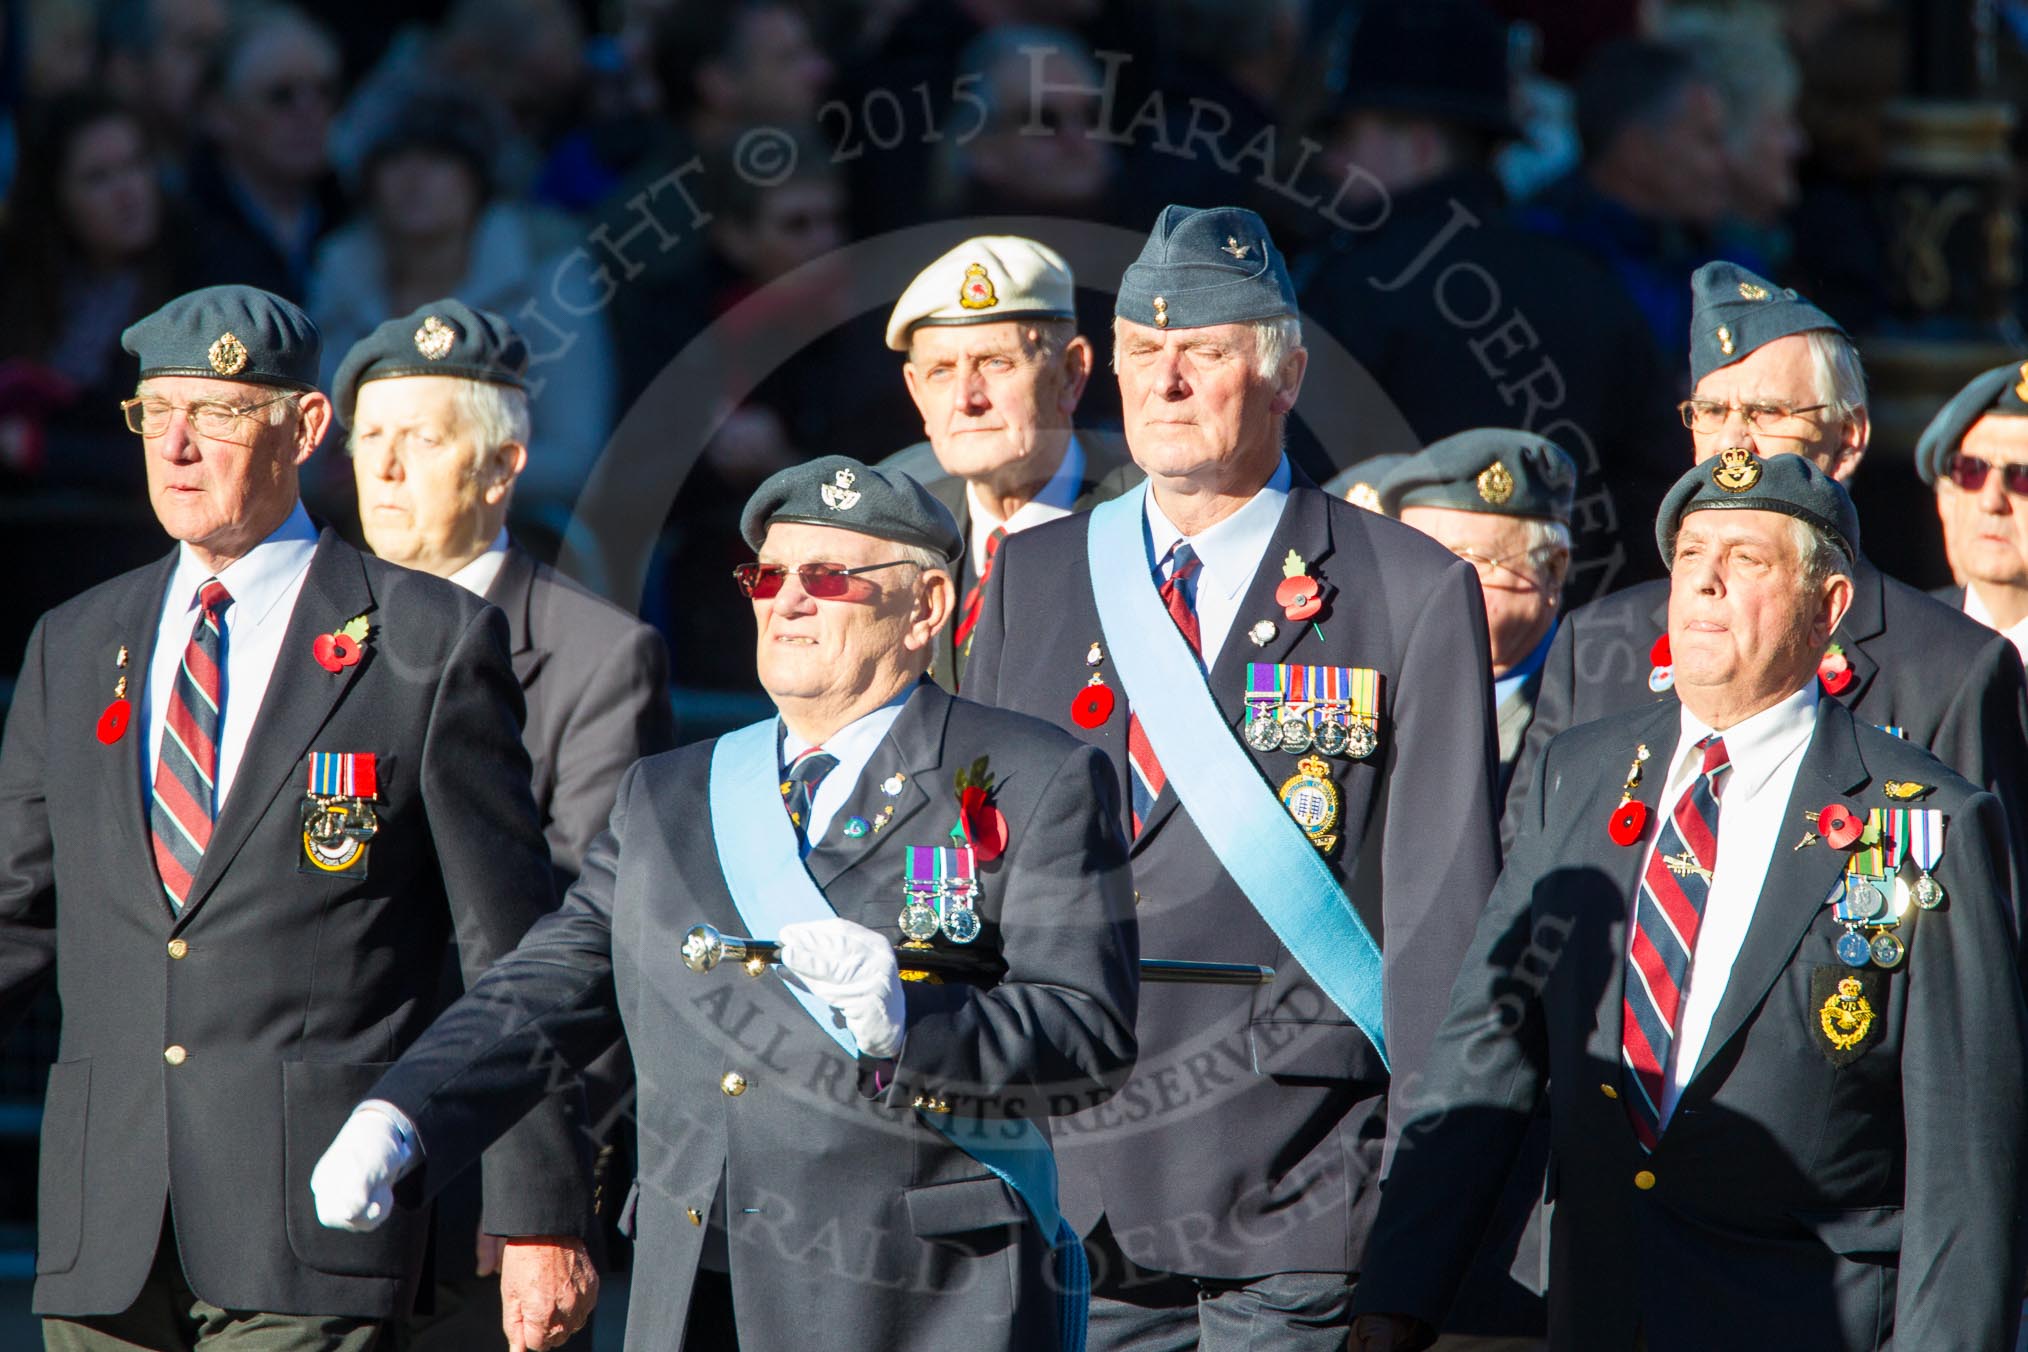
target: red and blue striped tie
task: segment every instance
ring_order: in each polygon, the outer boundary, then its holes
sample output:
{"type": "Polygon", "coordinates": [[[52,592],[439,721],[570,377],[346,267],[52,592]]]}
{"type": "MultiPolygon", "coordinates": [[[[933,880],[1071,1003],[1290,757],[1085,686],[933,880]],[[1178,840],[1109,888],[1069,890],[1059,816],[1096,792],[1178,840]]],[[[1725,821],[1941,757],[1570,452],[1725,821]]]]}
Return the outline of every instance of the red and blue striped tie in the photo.
{"type": "MultiPolygon", "coordinates": [[[[1167,578],[1158,591],[1172,619],[1202,664],[1201,629],[1194,605],[1195,578],[1202,565],[1187,541],[1179,541],[1164,559],[1169,569],[1167,578]]],[[[1136,714],[1130,713],[1127,738],[1133,835],[1137,838],[1166,784],[1166,776],[1136,714]]]]}
{"type": "Polygon", "coordinates": [[[151,802],[152,845],[158,873],[172,909],[181,913],[211,835],[216,809],[216,785],[223,690],[222,651],[222,614],[233,598],[215,577],[204,582],[198,596],[200,614],[170,687],[151,802]]]}
{"type": "Polygon", "coordinates": [[[811,747],[803,752],[791,763],[781,784],[784,801],[795,828],[804,854],[808,854],[811,844],[806,830],[815,792],[822,781],[838,763],[838,758],[819,747],[811,747]]]}
{"type": "Polygon", "coordinates": [[[1714,735],[1701,740],[1702,768],[1660,830],[1640,884],[1624,982],[1623,1057],[1628,1089],[1625,1099],[1629,1119],[1644,1150],[1653,1151],[1660,1138],[1665,1080],[1697,939],[1715,868],[1720,796],[1718,777],[1730,764],[1722,739],[1714,735]]]}

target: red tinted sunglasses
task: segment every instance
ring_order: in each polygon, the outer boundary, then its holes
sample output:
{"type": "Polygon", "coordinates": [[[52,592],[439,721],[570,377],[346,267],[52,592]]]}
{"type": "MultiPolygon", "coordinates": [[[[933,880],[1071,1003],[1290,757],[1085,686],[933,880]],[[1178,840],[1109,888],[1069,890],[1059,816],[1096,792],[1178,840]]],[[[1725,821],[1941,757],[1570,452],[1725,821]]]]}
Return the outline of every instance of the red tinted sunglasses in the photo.
{"type": "Polygon", "coordinates": [[[1960,452],[1954,454],[1947,463],[1946,471],[1954,483],[1967,492],[1979,492],[1983,487],[1990,472],[1996,468],[2001,472],[2005,489],[2011,496],[2028,497],[2028,463],[2010,463],[1995,465],[1984,459],[1960,452]]]}
{"type": "Polygon", "coordinates": [[[829,563],[804,563],[792,569],[787,565],[750,562],[736,566],[732,574],[744,596],[758,600],[771,599],[780,592],[788,574],[793,571],[807,595],[820,600],[864,600],[875,591],[871,584],[854,581],[859,575],[912,562],[908,560],[893,560],[886,562],[849,568],[829,563]]]}

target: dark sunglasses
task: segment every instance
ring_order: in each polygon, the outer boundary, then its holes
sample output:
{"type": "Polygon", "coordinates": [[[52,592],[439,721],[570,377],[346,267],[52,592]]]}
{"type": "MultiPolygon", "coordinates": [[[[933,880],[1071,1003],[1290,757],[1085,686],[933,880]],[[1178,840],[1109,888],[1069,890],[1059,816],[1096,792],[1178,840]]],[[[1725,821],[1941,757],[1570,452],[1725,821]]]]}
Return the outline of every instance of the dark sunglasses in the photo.
{"type": "Polygon", "coordinates": [[[791,568],[787,565],[750,562],[737,565],[733,571],[734,578],[744,596],[757,600],[771,599],[780,592],[787,576],[793,571],[807,595],[819,600],[864,600],[876,590],[870,583],[854,581],[862,574],[914,562],[910,560],[894,560],[848,569],[832,563],[807,563],[791,568]]]}
{"type": "Polygon", "coordinates": [[[1978,492],[1982,490],[1990,471],[1996,468],[2001,472],[2006,493],[2016,497],[2028,497],[2028,463],[2007,463],[1996,466],[1984,459],[1958,452],[1951,457],[1946,466],[1946,472],[1954,483],[1967,492],[1978,492]]]}

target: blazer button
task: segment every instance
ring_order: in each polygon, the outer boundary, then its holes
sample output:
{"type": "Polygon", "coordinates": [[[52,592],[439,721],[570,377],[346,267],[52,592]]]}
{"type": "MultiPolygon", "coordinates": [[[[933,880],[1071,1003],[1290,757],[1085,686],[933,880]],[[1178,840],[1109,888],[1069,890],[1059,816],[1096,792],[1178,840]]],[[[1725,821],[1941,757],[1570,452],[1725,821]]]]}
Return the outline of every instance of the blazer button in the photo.
{"type": "Polygon", "coordinates": [[[1652,1171],[1643,1169],[1634,1174],[1634,1184],[1637,1189],[1645,1191],[1653,1189],[1657,1182],[1657,1177],[1652,1171]]]}
{"type": "Polygon", "coordinates": [[[698,1209],[693,1207],[686,1209],[686,1214],[690,1222],[695,1226],[701,1226],[703,1218],[702,1212],[698,1209]]]}
{"type": "Polygon", "coordinates": [[[1608,1099],[1614,1100],[1618,1099],[1619,1095],[1615,1087],[1608,1083],[1601,1083],[1600,1089],[1604,1097],[1608,1099]]]}
{"type": "Polygon", "coordinates": [[[743,1075],[735,1071],[728,1071],[721,1078],[721,1089],[723,1094],[730,1097],[738,1097],[747,1091],[747,1082],[743,1075]]]}
{"type": "Polygon", "coordinates": [[[180,1066],[186,1061],[188,1053],[182,1045],[171,1045],[166,1048],[163,1054],[165,1062],[171,1066],[180,1066]]]}
{"type": "Polygon", "coordinates": [[[187,942],[180,937],[170,940],[167,946],[167,951],[170,958],[179,960],[185,957],[189,949],[187,942]]]}

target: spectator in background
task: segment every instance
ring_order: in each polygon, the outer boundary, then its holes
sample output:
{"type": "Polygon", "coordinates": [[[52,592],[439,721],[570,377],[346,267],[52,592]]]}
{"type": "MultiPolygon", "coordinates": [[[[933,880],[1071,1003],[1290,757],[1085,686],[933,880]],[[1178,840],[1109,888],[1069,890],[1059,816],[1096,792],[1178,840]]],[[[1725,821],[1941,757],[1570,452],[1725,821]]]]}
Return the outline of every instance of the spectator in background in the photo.
{"type": "Polygon", "coordinates": [[[1721,9],[1689,5],[1664,12],[1659,36],[1690,55],[1701,77],[1716,90],[1724,111],[1723,155],[1730,214],[1722,226],[1722,235],[1736,247],[1776,266],[1790,254],[1786,220],[1799,198],[1797,167],[1807,144],[1796,116],[1801,77],[1774,12],[1762,5],[1721,9]]]}
{"type": "Polygon", "coordinates": [[[1351,186],[1331,207],[1348,224],[1295,265],[1303,311],[1347,349],[1416,434],[1415,445],[1374,446],[1374,415],[1350,384],[1320,386],[1322,404],[1292,436],[1292,448],[1336,467],[1384,450],[1410,451],[1468,428],[1513,425],[1555,439],[1578,464],[1574,567],[1567,582],[1574,602],[1653,571],[1650,552],[1623,546],[1628,523],[1650,520],[1678,470],[1680,429],[1670,411],[1675,378],[1663,368],[1643,317],[1603,266],[1577,248],[1514,224],[1492,164],[1496,149],[1515,134],[1506,27],[1477,0],[1379,0],[1367,7],[1350,38],[1343,93],[1324,141],[1331,181],[1351,186]]]}
{"type": "Polygon", "coordinates": [[[1594,53],[1577,85],[1576,108],[1583,158],[1580,168],[1551,186],[1523,214],[1528,225],[1586,250],[1609,268],[1646,317],[1667,371],[1688,367],[1689,274],[1711,256],[1711,234],[1730,209],[1724,141],[1727,110],[1690,55],[1677,47],[1625,38],[1605,44],[1594,53]]]}
{"type": "Polygon", "coordinates": [[[377,109],[357,188],[360,217],[331,235],[319,249],[309,289],[309,310],[325,337],[326,380],[347,348],[385,321],[439,295],[504,314],[529,337],[532,357],[528,383],[534,434],[545,453],[519,480],[520,499],[565,507],[576,498],[613,422],[613,351],[585,271],[565,265],[567,256],[583,242],[580,227],[559,213],[502,198],[495,189],[500,114],[489,102],[440,83],[390,98],[377,109]]]}
{"type": "Polygon", "coordinates": [[[9,281],[0,291],[0,459],[5,479],[45,487],[134,493],[142,489],[142,465],[117,414],[117,402],[132,393],[132,365],[118,341],[124,328],[180,291],[185,270],[176,243],[178,232],[165,229],[165,205],[153,164],[152,147],[139,114],[101,93],[72,93],[43,106],[28,124],[15,210],[0,233],[0,265],[9,281]]]}
{"type": "Polygon", "coordinates": [[[180,188],[186,157],[197,134],[197,117],[207,75],[227,35],[229,16],[226,0],[100,0],[98,11],[98,42],[104,54],[105,88],[141,113],[155,141],[155,152],[170,173],[170,188],[180,188]]]}
{"type": "Polygon", "coordinates": [[[314,248],[340,215],[341,203],[327,155],[327,139],[339,95],[340,53],[331,35],[301,10],[285,4],[261,4],[241,12],[222,49],[202,105],[201,121],[206,140],[192,162],[188,186],[200,284],[246,283],[299,302],[305,298],[314,248]]]}
{"type": "Polygon", "coordinates": [[[98,75],[99,52],[98,9],[92,0],[30,0],[22,9],[25,22],[20,38],[25,48],[23,87],[26,103],[35,104],[90,86],[98,75]]]}
{"type": "Polygon", "coordinates": [[[1055,214],[1127,224],[1130,216],[1146,215],[1145,199],[1132,205],[1114,200],[1118,163],[1111,147],[1096,135],[1101,104],[1095,91],[1105,83],[1103,73],[1082,41],[1064,30],[1011,25],[991,28],[964,49],[957,64],[962,77],[976,77],[976,92],[982,100],[977,133],[967,138],[962,124],[940,144],[928,214],[955,217],[1003,214],[1055,214]]]}

